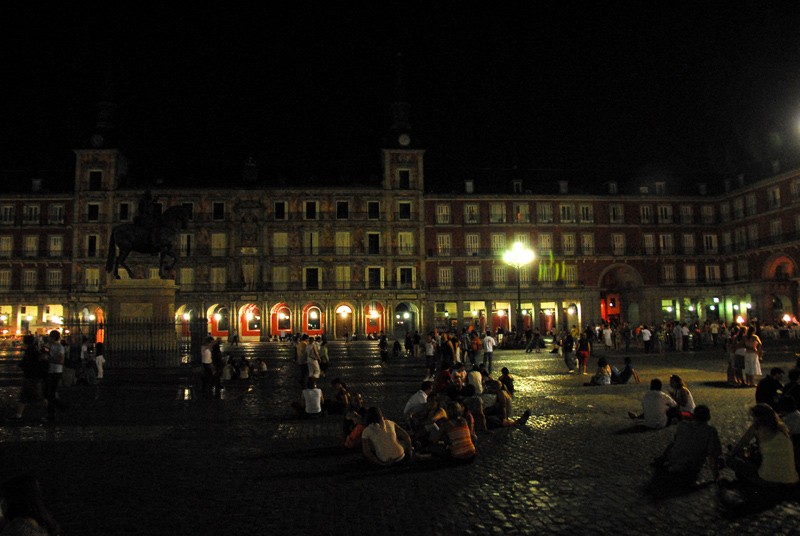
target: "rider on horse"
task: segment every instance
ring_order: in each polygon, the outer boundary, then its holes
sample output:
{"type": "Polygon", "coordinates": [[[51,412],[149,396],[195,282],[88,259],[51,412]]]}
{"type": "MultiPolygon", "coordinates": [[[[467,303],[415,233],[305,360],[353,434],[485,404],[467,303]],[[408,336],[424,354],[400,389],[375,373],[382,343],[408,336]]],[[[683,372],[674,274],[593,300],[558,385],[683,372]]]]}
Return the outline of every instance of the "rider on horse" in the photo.
{"type": "Polygon", "coordinates": [[[139,226],[147,230],[152,250],[151,253],[154,254],[158,253],[157,242],[157,234],[161,217],[160,210],[160,206],[155,202],[151,192],[148,189],[139,200],[138,209],[138,215],[134,217],[134,223],[139,226]]]}

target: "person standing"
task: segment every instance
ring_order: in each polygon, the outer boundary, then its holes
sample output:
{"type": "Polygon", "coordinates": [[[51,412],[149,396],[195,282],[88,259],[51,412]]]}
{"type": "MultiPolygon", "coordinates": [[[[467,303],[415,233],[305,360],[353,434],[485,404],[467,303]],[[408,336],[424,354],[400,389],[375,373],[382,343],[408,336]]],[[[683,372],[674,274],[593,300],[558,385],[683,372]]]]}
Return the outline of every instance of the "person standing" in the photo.
{"type": "Polygon", "coordinates": [[[389,356],[389,345],[387,337],[382,330],[379,337],[379,347],[381,363],[384,364],[388,364],[389,356]]]}
{"type": "Polygon", "coordinates": [[[97,370],[97,380],[102,380],[104,377],[104,366],[106,362],[104,355],[104,344],[101,342],[97,342],[95,350],[95,362],[97,370]]]}
{"type": "Polygon", "coordinates": [[[745,384],[749,387],[755,386],[754,377],[762,375],[760,364],[762,358],[763,350],[761,340],[755,332],[755,326],[749,326],[747,333],[743,340],[745,351],[745,368],[744,366],[745,384]]]}
{"type": "Polygon", "coordinates": [[[574,344],[574,339],[571,333],[568,330],[561,339],[560,344],[561,350],[563,354],[564,361],[570,372],[572,372],[576,369],[577,365],[572,355],[574,344]]]}
{"type": "Polygon", "coordinates": [[[606,350],[611,350],[613,347],[613,334],[612,329],[610,324],[606,324],[603,330],[603,338],[606,350]]]}
{"type": "Polygon", "coordinates": [[[578,367],[582,370],[583,375],[587,375],[587,366],[591,351],[591,344],[585,332],[582,332],[578,341],[577,352],[576,351],[579,361],[578,367]]]}
{"type": "Polygon", "coordinates": [[[652,348],[652,333],[650,329],[649,329],[647,325],[643,325],[641,329],[641,333],[643,344],[643,349],[644,353],[650,353],[652,348]]]}
{"type": "Polygon", "coordinates": [[[209,396],[213,394],[213,389],[212,385],[214,372],[213,369],[213,363],[212,346],[214,343],[214,338],[209,336],[205,339],[204,344],[201,349],[202,380],[202,386],[201,388],[203,396],[209,396]]]}
{"type": "Polygon", "coordinates": [[[23,382],[16,413],[12,420],[22,420],[26,405],[40,403],[43,399],[43,393],[42,384],[44,379],[47,375],[49,368],[48,360],[42,355],[37,346],[33,335],[26,335],[23,339],[25,346],[25,351],[20,366],[23,372],[23,382]]]}
{"type": "Polygon", "coordinates": [[[297,342],[295,347],[296,357],[296,362],[299,368],[299,373],[300,377],[299,380],[301,386],[305,386],[309,375],[307,354],[308,338],[308,334],[303,334],[301,338],[297,342]]]}
{"type": "Polygon", "coordinates": [[[484,354],[483,361],[486,365],[487,370],[490,374],[492,373],[493,359],[493,354],[494,348],[497,344],[494,338],[489,330],[486,331],[486,336],[483,340],[483,348],[484,354]]]}
{"type": "Polygon", "coordinates": [[[436,344],[433,338],[433,334],[428,334],[426,337],[425,348],[425,352],[426,366],[429,372],[434,371],[436,366],[436,344]]]}
{"type": "Polygon", "coordinates": [[[420,358],[421,344],[421,337],[418,331],[415,330],[414,334],[412,338],[413,346],[413,358],[420,358]]]}
{"type": "Polygon", "coordinates": [[[59,330],[52,330],[49,335],[49,360],[48,376],[46,382],[45,394],[47,401],[47,420],[51,422],[55,421],[55,416],[56,406],[63,409],[66,406],[57,398],[58,394],[57,391],[62,378],[65,359],[65,352],[64,348],[60,342],[61,336],[59,330]]]}
{"type": "Polygon", "coordinates": [[[213,341],[211,348],[213,370],[212,372],[213,376],[213,393],[216,398],[221,398],[222,385],[221,382],[224,365],[221,348],[222,341],[219,337],[213,341]]]}

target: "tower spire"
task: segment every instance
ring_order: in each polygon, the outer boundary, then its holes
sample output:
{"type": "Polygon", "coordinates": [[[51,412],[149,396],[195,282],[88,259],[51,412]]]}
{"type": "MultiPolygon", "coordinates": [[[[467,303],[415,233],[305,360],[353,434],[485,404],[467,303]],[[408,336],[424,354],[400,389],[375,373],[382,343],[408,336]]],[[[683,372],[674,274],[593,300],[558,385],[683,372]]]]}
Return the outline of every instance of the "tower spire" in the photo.
{"type": "Polygon", "coordinates": [[[96,103],[97,119],[93,133],[90,139],[90,145],[94,148],[102,148],[107,146],[109,139],[109,134],[114,130],[113,120],[117,105],[113,100],[113,93],[110,73],[106,78],[104,82],[100,100],[96,103]]]}
{"type": "Polygon", "coordinates": [[[408,102],[402,53],[397,53],[396,58],[395,98],[392,107],[392,121],[391,130],[394,132],[407,132],[411,130],[410,120],[409,122],[410,105],[408,102]]]}

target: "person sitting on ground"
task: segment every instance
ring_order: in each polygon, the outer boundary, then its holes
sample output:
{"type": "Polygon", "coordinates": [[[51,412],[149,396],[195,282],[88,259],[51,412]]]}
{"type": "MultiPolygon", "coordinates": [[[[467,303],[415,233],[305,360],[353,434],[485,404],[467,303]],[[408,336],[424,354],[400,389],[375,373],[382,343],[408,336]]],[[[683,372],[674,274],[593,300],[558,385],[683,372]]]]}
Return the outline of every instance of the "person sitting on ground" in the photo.
{"type": "Polygon", "coordinates": [[[432,452],[455,462],[466,463],[473,461],[477,452],[474,442],[475,438],[474,429],[464,417],[464,407],[458,402],[452,401],[447,403],[447,412],[448,418],[442,424],[438,432],[436,443],[438,448],[432,448],[432,452]]]}
{"type": "Polygon", "coordinates": [[[666,427],[669,423],[668,412],[673,408],[677,407],[676,401],[667,394],[662,391],[662,383],[660,379],[652,379],[650,385],[650,389],[644,396],[642,400],[642,413],[638,415],[632,412],[628,412],[629,417],[635,419],[643,419],[645,427],[653,429],[660,429],[666,427]]]}
{"type": "Polygon", "coordinates": [[[332,398],[326,398],[323,404],[323,409],[329,414],[344,415],[348,407],[350,394],[349,393],[346,384],[338,378],[334,378],[331,382],[331,386],[336,390],[332,398]]]}
{"type": "Polygon", "coordinates": [[[306,387],[302,390],[301,397],[301,402],[293,402],[292,406],[303,418],[315,418],[323,415],[323,409],[324,399],[322,390],[317,387],[316,382],[313,377],[308,377],[306,387]]]}
{"type": "Polygon", "coordinates": [[[342,425],[343,427],[343,434],[345,438],[350,434],[356,425],[361,420],[360,411],[363,407],[363,415],[365,415],[366,409],[366,404],[361,393],[359,392],[352,392],[349,397],[348,406],[345,413],[342,425]]]}
{"type": "Polygon", "coordinates": [[[445,393],[450,400],[458,400],[462,396],[463,384],[460,376],[455,376],[450,384],[446,387],[445,393]]]}
{"type": "Polygon", "coordinates": [[[789,397],[783,397],[779,400],[778,407],[778,412],[781,419],[787,427],[792,437],[796,436],[800,436],[800,412],[793,398],[789,397]]]}
{"type": "Polygon", "coordinates": [[[403,428],[392,421],[384,418],[382,411],[376,407],[372,407],[367,410],[366,425],[361,435],[362,445],[362,451],[367,460],[374,464],[382,466],[390,466],[401,461],[412,453],[411,440],[410,436],[403,428]]]}
{"type": "Polygon", "coordinates": [[[438,394],[446,391],[447,387],[452,381],[452,377],[449,365],[446,361],[443,360],[440,365],[439,371],[436,375],[434,383],[434,392],[438,394]]]}
{"type": "Polygon", "coordinates": [[[793,398],[789,397],[782,397],[779,402],[779,414],[781,419],[784,423],[789,431],[793,444],[795,455],[795,465],[800,473],[800,413],[793,398]]]}
{"type": "Polygon", "coordinates": [[[498,379],[505,388],[508,393],[513,397],[515,391],[514,382],[515,379],[513,375],[511,375],[507,367],[503,367],[501,370],[501,375],[498,379]]]}
{"type": "Polygon", "coordinates": [[[614,383],[625,384],[632,378],[635,383],[639,384],[640,380],[639,376],[632,364],[632,359],[627,356],[624,359],[625,367],[618,374],[614,383]]]}
{"type": "Polygon", "coordinates": [[[499,381],[495,380],[489,380],[486,385],[486,390],[482,396],[484,404],[484,413],[486,417],[488,428],[492,429],[517,425],[524,426],[530,415],[530,411],[527,409],[521,418],[514,420],[511,418],[512,412],[512,402],[510,394],[504,389],[499,381]]]}
{"type": "Polygon", "coordinates": [[[800,369],[794,368],[788,372],[788,381],[783,388],[783,397],[790,397],[794,399],[798,408],[800,408],[800,369]]]}
{"type": "Polygon", "coordinates": [[[267,372],[268,368],[265,360],[260,357],[255,359],[254,364],[253,371],[255,374],[262,375],[267,372]]]}
{"type": "Polygon", "coordinates": [[[466,385],[462,390],[462,399],[461,401],[465,409],[465,411],[472,415],[474,422],[474,428],[478,431],[485,432],[489,430],[485,415],[483,409],[483,402],[480,395],[477,395],[474,386],[470,385],[466,385]]]}
{"type": "Polygon", "coordinates": [[[350,432],[346,435],[345,439],[344,446],[349,449],[361,448],[361,442],[363,431],[366,425],[366,419],[367,409],[364,407],[359,407],[352,413],[352,418],[354,425],[350,432]]]}
{"type": "Polygon", "coordinates": [[[726,459],[727,466],[735,471],[738,479],[760,486],[769,487],[797,484],[800,479],[795,464],[794,449],[787,426],[768,404],[756,404],[750,411],[753,422],[726,459]],[[757,443],[760,460],[752,456],[745,456],[745,447],[749,447],[754,439],[757,443]]]}
{"type": "Polygon", "coordinates": [[[683,421],[678,424],[673,441],[667,448],[663,455],[655,460],[654,466],[661,470],[676,484],[694,485],[701,470],[707,461],[715,481],[719,479],[720,460],[722,453],[718,432],[714,427],[708,424],[711,417],[709,408],[704,405],[700,405],[695,408],[694,421],[683,421]]]}
{"type": "Polygon", "coordinates": [[[778,401],[783,393],[783,387],[782,380],[784,372],[781,368],[775,367],[771,369],[769,376],[765,376],[758,382],[755,393],[755,399],[756,403],[764,403],[769,405],[773,410],[778,411],[778,401]]]}
{"type": "Polygon", "coordinates": [[[431,394],[433,390],[433,383],[430,381],[423,381],[420,385],[420,389],[410,397],[405,406],[403,412],[404,420],[407,424],[411,414],[424,410],[427,403],[428,398],[431,394]]]}
{"type": "Polygon", "coordinates": [[[675,421],[684,420],[691,420],[695,407],[695,403],[692,395],[685,383],[679,375],[672,375],[669,382],[670,388],[670,394],[677,404],[677,407],[671,408],[668,412],[670,419],[675,421]]]}
{"type": "Polygon", "coordinates": [[[468,374],[468,384],[473,386],[475,390],[477,395],[481,395],[484,389],[483,382],[483,376],[479,370],[478,366],[473,366],[473,368],[468,374]]]}
{"type": "Polygon", "coordinates": [[[462,384],[467,384],[467,372],[463,363],[464,362],[456,362],[451,373],[452,378],[455,382],[456,378],[460,379],[462,384]]]}
{"type": "Polygon", "coordinates": [[[250,379],[251,371],[250,365],[246,358],[242,358],[239,364],[239,379],[248,380],[250,379]]]}
{"type": "Polygon", "coordinates": [[[429,445],[434,433],[438,430],[439,426],[447,417],[445,407],[448,400],[447,395],[428,396],[425,408],[419,411],[410,413],[408,421],[410,434],[414,439],[415,443],[423,447],[429,445]]]}
{"type": "Polygon", "coordinates": [[[583,386],[596,386],[611,385],[611,367],[605,357],[601,357],[598,361],[596,374],[591,378],[590,382],[585,382],[583,386]]]}
{"type": "Polygon", "coordinates": [[[233,366],[231,362],[231,357],[229,355],[222,369],[221,381],[225,381],[225,382],[229,381],[233,378],[234,370],[233,366]]]}
{"type": "Polygon", "coordinates": [[[28,536],[55,536],[60,534],[60,528],[47,508],[45,507],[39,482],[29,474],[23,474],[7,480],[0,485],[0,496],[3,502],[2,515],[0,519],[0,527],[2,534],[28,536]]]}

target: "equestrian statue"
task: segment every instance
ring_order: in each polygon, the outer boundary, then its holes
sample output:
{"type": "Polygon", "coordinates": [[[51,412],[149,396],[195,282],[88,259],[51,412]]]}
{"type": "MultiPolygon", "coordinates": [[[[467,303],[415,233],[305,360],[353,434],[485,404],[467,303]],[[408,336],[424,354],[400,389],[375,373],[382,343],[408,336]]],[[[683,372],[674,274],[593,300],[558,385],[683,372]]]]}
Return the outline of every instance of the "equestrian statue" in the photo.
{"type": "Polygon", "coordinates": [[[176,263],[177,255],[175,248],[180,227],[185,229],[189,218],[186,209],[180,205],[167,208],[162,215],[148,190],[139,202],[138,213],[133,222],[117,225],[111,230],[106,268],[108,273],[113,273],[115,278],[120,279],[118,271],[119,267],[125,268],[131,278],[135,278],[133,272],[125,263],[130,253],[135,252],[159,256],[159,277],[167,280],[176,263]]]}

